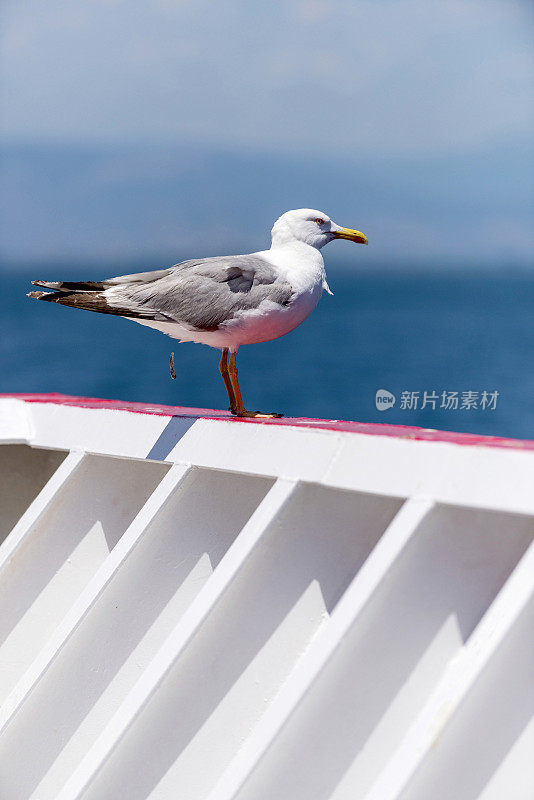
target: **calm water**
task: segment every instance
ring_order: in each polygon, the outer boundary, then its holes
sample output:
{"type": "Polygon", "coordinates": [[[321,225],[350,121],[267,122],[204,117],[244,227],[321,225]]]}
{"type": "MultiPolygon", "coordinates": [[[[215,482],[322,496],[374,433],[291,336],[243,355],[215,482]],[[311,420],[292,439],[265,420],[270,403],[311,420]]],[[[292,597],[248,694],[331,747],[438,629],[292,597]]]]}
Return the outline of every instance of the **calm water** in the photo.
{"type": "MultiPolygon", "coordinates": [[[[274,342],[242,348],[239,355],[240,379],[247,407],[291,415],[383,422],[534,439],[534,275],[387,274],[351,274],[344,270],[329,269],[329,282],[335,296],[325,296],[308,321],[290,335],[274,342]],[[442,391],[485,392],[499,392],[496,409],[445,410],[440,407],[442,391]],[[396,406],[385,412],[377,411],[375,404],[376,389],[385,389],[396,395],[396,406]],[[402,392],[419,392],[418,408],[401,408],[402,392]],[[440,396],[435,408],[420,409],[424,391],[440,396]]],[[[59,270],[46,267],[26,273],[1,273],[3,313],[0,358],[0,392],[52,392],[188,406],[225,408],[228,402],[217,368],[219,352],[200,345],[179,344],[158,333],[118,318],[52,306],[25,298],[30,277],[61,278],[96,278],[104,275],[81,267],[59,270]],[[168,360],[174,348],[178,380],[169,378],[168,360]]]]}

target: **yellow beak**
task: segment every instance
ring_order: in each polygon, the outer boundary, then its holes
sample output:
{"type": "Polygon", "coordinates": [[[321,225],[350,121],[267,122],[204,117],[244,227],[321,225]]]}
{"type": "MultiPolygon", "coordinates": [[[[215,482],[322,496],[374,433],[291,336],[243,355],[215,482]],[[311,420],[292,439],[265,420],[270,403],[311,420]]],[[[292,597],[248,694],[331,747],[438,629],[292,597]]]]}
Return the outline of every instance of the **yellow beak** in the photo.
{"type": "Polygon", "coordinates": [[[368,243],[367,237],[359,231],[351,229],[345,228],[341,228],[334,232],[334,238],[344,239],[363,244],[367,245],[368,243]]]}

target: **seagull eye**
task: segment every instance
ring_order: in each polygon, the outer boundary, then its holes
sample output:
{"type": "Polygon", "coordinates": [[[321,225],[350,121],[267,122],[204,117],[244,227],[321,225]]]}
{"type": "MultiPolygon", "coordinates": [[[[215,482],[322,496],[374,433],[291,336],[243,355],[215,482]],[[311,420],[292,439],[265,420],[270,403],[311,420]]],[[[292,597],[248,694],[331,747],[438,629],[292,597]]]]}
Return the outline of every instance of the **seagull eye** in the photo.
{"type": "Polygon", "coordinates": [[[317,225],[323,225],[324,223],[324,219],[320,218],[317,218],[314,220],[317,225]]]}

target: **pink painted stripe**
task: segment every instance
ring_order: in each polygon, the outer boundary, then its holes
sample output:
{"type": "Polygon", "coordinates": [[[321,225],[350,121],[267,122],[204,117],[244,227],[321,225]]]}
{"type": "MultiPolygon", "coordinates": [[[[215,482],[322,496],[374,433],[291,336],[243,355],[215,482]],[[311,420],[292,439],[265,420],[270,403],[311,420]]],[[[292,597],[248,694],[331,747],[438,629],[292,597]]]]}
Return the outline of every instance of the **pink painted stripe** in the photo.
{"type": "Polygon", "coordinates": [[[171,417],[193,417],[205,419],[229,421],[238,424],[255,424],[300,427],[407,439],[454,443],[464,445],[534,450],[534,440],[523,440],[404,426],[374,423],[363,423],[351,421],[302,418],[287,418],[267,420],[258,419],[239,419],[233,416],[227,411],[183,407],[81,397],[52,393],[48,394],[0,394],[0,398],[14,398],[30,403],[48,403],[92,409],[108,409],[171,417]]]}

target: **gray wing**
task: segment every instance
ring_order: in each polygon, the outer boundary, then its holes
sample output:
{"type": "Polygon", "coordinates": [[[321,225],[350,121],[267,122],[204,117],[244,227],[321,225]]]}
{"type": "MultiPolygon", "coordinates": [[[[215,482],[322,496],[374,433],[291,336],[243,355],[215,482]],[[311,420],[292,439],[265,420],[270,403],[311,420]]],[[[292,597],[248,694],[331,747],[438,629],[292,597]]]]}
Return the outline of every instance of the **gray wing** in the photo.
{"type": "Polygon", "coordinates": [[[114,278],[103,283],[111,286],[103,293],[109,306],[120,308],[120,314],[154,319],[161,321],[173,321],[195,330],[214,331],[222,324],[235,318],[240,312],[259,307],[262,302],[268,300],[282,307],[290,306],[294,292],[290,283],[281,279],[271,264],[260,256],[243,255],[209,258],[182,262],[167,270],[114,278]]]}

